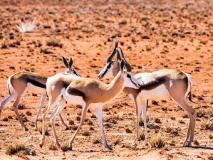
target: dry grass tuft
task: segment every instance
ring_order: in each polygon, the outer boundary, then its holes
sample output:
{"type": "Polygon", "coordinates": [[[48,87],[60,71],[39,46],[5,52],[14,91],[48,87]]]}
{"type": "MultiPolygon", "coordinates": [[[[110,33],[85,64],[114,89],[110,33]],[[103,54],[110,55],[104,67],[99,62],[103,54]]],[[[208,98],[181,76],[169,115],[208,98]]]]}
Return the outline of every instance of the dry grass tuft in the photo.
{"type": "Polygon", "coordinates": [[[53,143],[49,146],[49,150],[57,150],[57,148],[53,143]]]}
{"type": "Polygon", "coordinates": [[[200,143],[196,140],[194,140],[194,144],[198,146],[199,144],[200,143]]]}
{"type": "Polygon", "coordinates": [[[13,155],[22,150],[25,151],[26,148],[24,144],[20,142],[16,142],[10,145],[6,148],[6,152],[5,153],[9,155],[13,155]]]}
{"type": "Polygon", "coordinates": [[[62,144],[61,149],[64,153],[65,152],[69,150],[69,148],[67,144],[62,144]]]}
{"type": "Polygon", "coordinates": [[[93,144],[97,144],[101,143],[100,139],[94,138],[93,140],[93,144]]]}
{"type": "Polygon", "coordinates": [[[57,38],[53,36],[54,37],[50,37],[47,41],[46,44],[47,42],[47,46],[50,46],[62,48],[63,46],[63,45],[60,40],[61,39],[57,39],[57,38]]]}
{"type": "Polygon", "coordinates": [[[69,125],[74,125],[74,121],[73,120],[69,120],[69,125]]]}
{"type": "Polygon", "coordinates": [[[113,140],[114,147],[115,146],[121,143],[122,140],[118,138],[118,140],[117,138],[114,142],[113,140]]]}
{"type": "Polygon", "coordinates": [[[155,123],[161,123],[160,119],[158,118],[156,118],[154,119],[155,123]]]}
{"type": "Polygon", "coordinates": [[[132,131],[128,128],[126,128],[126,133],[132,133],[132,131]]]}
{"type": "Polygon", "coordinates": [[[90,136],[90,133],[87,131],[86,131],[81,134],[84,136],[90,136]]]}
{"type": "Polygon", "coordinates": [[[140,131],[140,138],[141,140],[145,140],[145,132],[144,131],[140,131]]]}
{"type": "Polygon", "coordinates": [[[150,143],[153,148],[161,148],[165,146],[165,142],[163,141],[161,136],[159,134],[158,136],[152,139],[151,139],[150,143]]]}

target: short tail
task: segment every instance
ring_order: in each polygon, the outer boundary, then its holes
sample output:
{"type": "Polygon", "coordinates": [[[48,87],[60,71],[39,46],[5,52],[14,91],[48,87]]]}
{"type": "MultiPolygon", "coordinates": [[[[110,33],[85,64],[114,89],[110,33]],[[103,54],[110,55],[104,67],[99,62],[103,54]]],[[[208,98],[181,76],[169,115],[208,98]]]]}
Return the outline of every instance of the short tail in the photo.
{"type": "Polygon", "coordinates": [[[196,102],[192,101],[192,91],[191,93],[192,86],[192,82],[191,75],[186,73],[185,73],[187,77],[188,81],[188,86],[189,84],[188,89],[188,98],[191,102],[195,103],[196,102]]]}

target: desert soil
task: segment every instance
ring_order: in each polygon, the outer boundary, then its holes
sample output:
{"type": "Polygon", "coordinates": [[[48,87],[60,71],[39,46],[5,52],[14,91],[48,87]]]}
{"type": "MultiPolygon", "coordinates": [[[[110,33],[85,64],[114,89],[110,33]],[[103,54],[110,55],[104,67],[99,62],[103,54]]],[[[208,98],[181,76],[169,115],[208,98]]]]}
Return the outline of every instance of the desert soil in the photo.
{"type": "MultiPolygon", "coordinates": [[[[143,140],[137,142],[137,147],[131,146],[135,139],[136,128],[135,103],[123,93],[117,98],[103,107],[103,117],[104,127],[108,143],[114,149],[110,152],[104,148],[98,124],[94,109],[90,109],[87,114],[87,119],[76,138],[73,145],[73,150],[64,152],[59,148],[54,151],[53,134],[50,124],[44,147],[39,148],[40,132],[34,129],[33,122],[35,118],[41,95],[29,91],[20,103],[19,110],[29,130],[24,132],[11,107],[14,101],[9,102],[3,109],[0,120],[0,159],[122,159],[142,159],[146,160],[153,159],[213,159],[213,122],[207,123],[213,115],[213,69],[213,0],[187,0],[183,1],[161,0],[126,0],[122,1],[110,0],[81,0],[77,1],[61,0],[46,1],[42,0],[1,0],[0,5],[0,97],[0,102],[8,96],[7,81],[8,77],[18,71],[31,71],[46,76],[51,76],[58,72],[63,72],[65,68],[61,60],[62,56],[69,58],[71,56],[74,60],[74,67],[81,76],[98,79],[97,75],[105,65],[106,58],[112,51],[114,44],[113,39],[117,39],[124,52],[127,61],[131,64],[133,74],[141,72],[150,72],[165,68],[181,70],[192,75],[193,82],[192,89],[192,99],[195,103],[188,102],[197,112],[195,135],[192,148],[182,147],[186,136],[189,120],[187,112],[180,108],[170,99],[149,102],[148,117],[149,142],[152,142],[153,138],[160,136],[165,144],[162,148],[151,147],[151,144],[144,146],[143,140]],[[23,142],[29,150],[35,152],[35,155],[26,155],[22,152],[15,155],[6,155],[7,147],[17,142],[23,142]],[[18,31],[17,26],[21,20],[26,23],[35,20],[36,25],[33,33],[22,33],[18,31]],[[55,46],[50,45],[55,42],[55,46]]],[[[66,144],[78,125],[81,112],[81,107],[69,105],[62,112],[62,116],[71,129],[66,131],[57,118],[56,122],[57,133],[61,146],[66,144]]],[[[40,115],[38,125],[40,129],[42,120],[40,115]]],[[[103,81],[107,84],[111,79],[103,81]]],[[[141,133],[144,129],[141,124],[141,133]]]]}

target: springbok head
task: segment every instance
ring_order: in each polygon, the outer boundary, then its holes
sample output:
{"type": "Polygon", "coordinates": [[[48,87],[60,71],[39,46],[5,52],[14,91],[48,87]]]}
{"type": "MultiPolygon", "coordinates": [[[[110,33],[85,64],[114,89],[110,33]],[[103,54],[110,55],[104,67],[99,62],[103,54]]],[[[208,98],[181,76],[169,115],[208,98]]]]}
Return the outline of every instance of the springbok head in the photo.
{"type": "MultiPolygon", "coordinates": [[[[115,77],[120,70],[120,62],[123,58],[126,61],[124,57],[122,49],[119,47],[118,49],[118,43],[117,45],[115,44],[116,49],[115,47],[112,53],[111,53],[107,59],[107,62],[105,66],[99,74],[98,77],[100,79],[105,79],[115,77]],[[112,60],[113,56],[117,53],[117,56],[115,60],[112,60]]],[[[127,66],[128,65],[130,69],[131,67],[127,62],[127,66]]]]}
{"type": "Polygon", "coordinates": [[[76,75],[77,76],[81,76],[75,71],[76,70],[72,68],[73,61],[71,57],[70,56],[69,64],[68,61],[65,59],[67,58],[62,57],[62,60],[64,64],[66,67],[65,73],[72,74],[76,75]]]}
{"type": "Polygon", "coordinates": [[[117,51],[118,45],[118,41],[115,41],[115,43],[114,48],[112,52],[107,58],[106,64],[102,71],[99,73],[98,78],[100,79],[104,79],[108,78],[115,77],[120,70],[120,62],[118,62],[122,60],[121,59],[119,55],[117,53],[117,58],[116,60],[112,60],[112,59],[116,53],[117,51]]]}
{"type": "Polygon", "coordinates": [[[125,82],[125,86],[128,87],[134,88],[136,89],[140,88],[141,85],[139,81],[138,82],[134,76],[133,77],[131,72],[132,70],[130,64],[123,58],[122,57],[120,64],[119,62],[120,66],[119,72],[120,70],[123,75],[125,82]]]}

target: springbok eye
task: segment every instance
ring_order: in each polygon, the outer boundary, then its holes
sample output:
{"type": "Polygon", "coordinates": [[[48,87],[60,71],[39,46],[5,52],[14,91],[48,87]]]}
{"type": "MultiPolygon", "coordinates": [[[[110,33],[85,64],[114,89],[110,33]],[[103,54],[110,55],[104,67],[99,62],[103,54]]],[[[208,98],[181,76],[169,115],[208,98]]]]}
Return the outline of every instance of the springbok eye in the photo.
{"type": "Polygon", "coordinates": [[[128,73],[127,76],[128,78],[132,78],[131,77],[128,73]]]}

